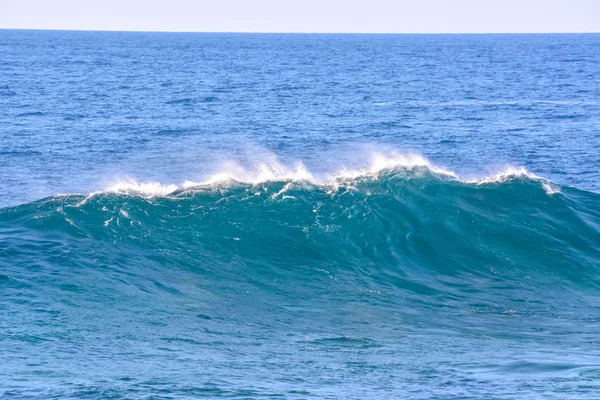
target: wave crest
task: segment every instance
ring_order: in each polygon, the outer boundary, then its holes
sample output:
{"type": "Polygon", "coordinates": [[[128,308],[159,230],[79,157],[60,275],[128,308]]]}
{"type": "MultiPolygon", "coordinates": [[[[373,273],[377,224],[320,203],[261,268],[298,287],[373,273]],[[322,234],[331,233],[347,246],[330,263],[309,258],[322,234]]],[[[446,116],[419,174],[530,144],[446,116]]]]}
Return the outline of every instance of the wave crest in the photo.
{"type": "Polygon", "coordinates": [[[306,182],[312,185],[329,188],[338,188],[342,186],[352,186],[356,181],[365,179],[376,180],[383,176],[403,171],[410,174],[405,177],[415,179],[424,176],[414,171],[424,171],[438,178],[476,185],[499,183],[519,178],[525,178],[540,181],[547,194],[551,195],[560,191],[557,185],[528,171],[522,167],[508,167],[490,176],[476,177],[463,177],[451,170],[436,165],[423,156],[417,154],[383,153],[372,153],[369,161],[366,165],[355,168],[350,168],[343,165],[329,173],[321,174],[312,173],[303,162],[297,162],[290,166],[283,163],[274,156],[250,164],[246,166],[232,161],[224,163],[222,171],[200,180],[187,180],[180,184],[138,181],[132,178],[121,180],[110,185],[104,190],[92,193],[92,195],[100,193],[112,193],[138,195],[147,197],[166,196],[182,190],[192,190],[196,188],[225,187],[234,184],[258,185],[273,182],[306,182]]]}

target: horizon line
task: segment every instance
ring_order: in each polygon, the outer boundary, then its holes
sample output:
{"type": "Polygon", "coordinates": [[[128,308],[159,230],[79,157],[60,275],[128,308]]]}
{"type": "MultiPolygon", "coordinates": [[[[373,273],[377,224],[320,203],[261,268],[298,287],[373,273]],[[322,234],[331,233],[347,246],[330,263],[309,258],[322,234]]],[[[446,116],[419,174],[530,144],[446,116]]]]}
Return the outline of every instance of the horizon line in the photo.
{"type": "Polygon", "coordinates": [[[0,31],[40,31],[63,32],[97,32],[120,33],[187,33],[210,34],[280,34],[316,35],[318,34],[329,35],[565,35],[588,34],[600,34],[600,31],[563,31],[553,32],[549,31],[537,32],[520,32],[516,31],[502,32],[493,31],[491,32],[396,32],[355,32],[343,31],[339,32],[321,31],[229,31],[196,31],[186,30],[182,31],[170,30],[133,30],[111,29],[71,29],[39,28],[8,28],[0,27],[0,31]]]}

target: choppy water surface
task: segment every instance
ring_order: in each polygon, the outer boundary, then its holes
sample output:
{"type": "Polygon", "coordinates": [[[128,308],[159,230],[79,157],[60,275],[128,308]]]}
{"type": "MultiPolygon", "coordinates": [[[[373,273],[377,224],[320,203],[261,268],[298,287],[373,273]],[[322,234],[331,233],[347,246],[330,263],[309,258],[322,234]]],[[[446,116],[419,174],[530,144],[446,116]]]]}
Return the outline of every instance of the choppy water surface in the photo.
{"type": "Polygon", "coordinates": [[[11,398],[191,398],[199,397],[388,398],[591,399],[600,393],[600,130],[600,35],[258,35],[0,31],[0,298],[0,397],[11,398]]]}

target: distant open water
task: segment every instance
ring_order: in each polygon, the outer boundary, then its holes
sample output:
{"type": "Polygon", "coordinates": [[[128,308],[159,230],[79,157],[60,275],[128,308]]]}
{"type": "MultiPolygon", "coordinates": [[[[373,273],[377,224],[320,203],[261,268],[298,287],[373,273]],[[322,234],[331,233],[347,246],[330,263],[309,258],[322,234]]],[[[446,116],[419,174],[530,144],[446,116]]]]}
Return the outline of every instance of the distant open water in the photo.
{"type": "Polygon", "coordinates": [[[159,398],[234,397],[239,398],[600,399],[600,35],[298,35],[0,31],[0,398],[159,398]]]}

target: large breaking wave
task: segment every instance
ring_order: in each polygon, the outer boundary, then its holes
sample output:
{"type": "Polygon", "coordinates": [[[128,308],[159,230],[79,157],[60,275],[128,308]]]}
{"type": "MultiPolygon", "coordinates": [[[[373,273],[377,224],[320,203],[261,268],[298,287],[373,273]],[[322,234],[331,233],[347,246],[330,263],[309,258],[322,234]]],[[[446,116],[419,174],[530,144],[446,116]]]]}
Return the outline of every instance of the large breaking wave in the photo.
{"type": "MultiPolygon", "coordinates": [[[[202,289],[219,298],[223,293],[223,286],[239,284],[251,288],[255,296],[275,296],[287,303],[308,302],[325,295],[346,306],[360,300],[361,293],[387,293],[382,297],[416,319],[439,307],[455,308],[455,314],[500,313],[584,314],[597,304],[586,293],[600,285],[600,196],[572,188],[558,186],[520,170],[508,171],[493,178],[466,180],[417,160],[403,159],[392,164],[383,161],[371,169],[318,181],[305,171],[264,169],[251,180],[229,175],[200,184],[170,185],[121,183],[91,195],[68,195],[56,196],[0,211],[0,247],[7,282],[19,282],[23,276],[20,269],[42,264],[51,270],[66,268],[58,275],[75,282],[104,268],[113,272],[101,280],[120,279],[121,275],[138,277],[126,281],[135,288],[155,292],[159,286],[144,289],[148,271],[180,269],[202,278],[202,289]]],[[[42,293],[56,291],[56,277],[50,274],[42,293]]],[[[82,283],[81,290],[88,291],[89,287],[82,283]]]]}
{"type": "MultiPolygon", "coordinates": [[[[591,347],[597,337],[600,278],[600,195],[568,187],[562,187],[518,169],[478,180],[464,179],[426,165],[385,165],[381,168],[325,179],[275,175],[243,181],[239,176],[180,186],[123,182],[89,195],[60,195],[0,210],[0,305],[7,316],[1,338],[13,349],[43,347],[60,365],[66,342],[86,351],[145,361],[148,353],[171,351],[173,347],[188,358],[173,363],[177,367],[229,363],[218,355],[234,347],[246,361],[264,346],[296,346],[303,351],[346,351],[396,355],[419,344],[423,334],[435,338],[428,342],[450,347],[466,338],[494,339],[496,346],[528,340],[551,348],[568,346],[591,347]],[[385,342],[396,350],[378,350],[385,342]]],[[[595,358],[581,349],[564,373],[595,373],[595,358]]],[[[491,359],[485,367],[495,371],[518,371],[523,364],[491,359]]],[[[532,372],[548,367],[544,360],[529,362],[532,372]]],[[[469,373],[471,367],[457,363],[456,367],[469,373]]]]}

